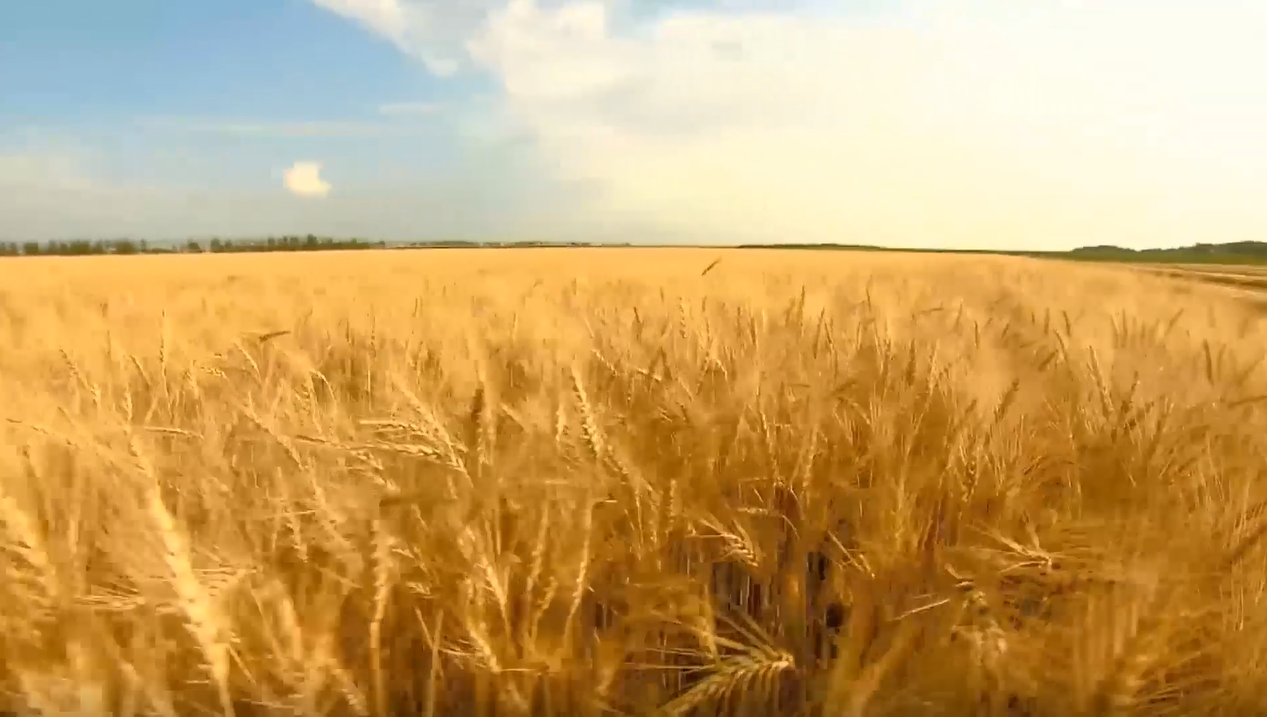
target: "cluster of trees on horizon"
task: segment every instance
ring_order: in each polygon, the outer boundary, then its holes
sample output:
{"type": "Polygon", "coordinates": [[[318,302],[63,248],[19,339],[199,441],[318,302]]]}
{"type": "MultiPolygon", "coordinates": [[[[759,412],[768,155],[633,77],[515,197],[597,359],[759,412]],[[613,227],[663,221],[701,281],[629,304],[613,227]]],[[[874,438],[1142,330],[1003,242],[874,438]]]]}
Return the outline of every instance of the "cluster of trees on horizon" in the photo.
{"type": "Polygon", "coordinates": [[[1108,245],[1102,245],[1083,247],[1073,250],[1070,254],[1092,257],[1101,256],[1110,257],[1118,255],[1147,258],[1151,255],[1170,254],[1181,254],[1187,257],[1195,257],[1206,256],[1222,258],[1229,256],[1235,256],[1267,260],[1267,243],[1256,241],[1239,241],[1219,244],[1207,243],[1198,243],[1190,246],[1168,249],[1147,249],[1139,250],[1108,245]]]}
{"type": "Polygon", "coordinates": [[[543,241],[491,242],[463,240],[445,240],[405,243],[356,239],[339,239],[309,234],[305,236],[286,236],[261,239],[227,239],[213,238],[208,241],[188,240],[183,243],[152,243],[145,240],[120,239],[110,240],[58,240],[43,242],[26,242],[0,241],[0,257],[27,256],[72,256],[160,254],[243,253],[377,249],[398,248],[463,248],[575,246],[632,246],[627,243],[551,242],[543,241]]]}
{"type": "Polygon", "coordinates": [[[238,240],[213,238],[205,243],[191,239],[182,244],[152,244],[146,240],[119,239],[111,240],[69,240],[42,242],[0,242],[0,256],[66,256],[195,253],[233,253],[373,249],[388,247],[385,241],[372,242],[356,239],[323,238],[310,234],[304,237],[296,236],[271,237],[259,240],[238,240]]]}

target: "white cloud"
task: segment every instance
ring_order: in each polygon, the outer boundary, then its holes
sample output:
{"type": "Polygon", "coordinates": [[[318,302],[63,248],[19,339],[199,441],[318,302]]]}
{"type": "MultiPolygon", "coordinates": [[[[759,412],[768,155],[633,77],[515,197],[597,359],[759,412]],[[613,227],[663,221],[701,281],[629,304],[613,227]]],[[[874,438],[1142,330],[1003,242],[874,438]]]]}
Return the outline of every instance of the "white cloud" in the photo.
{"type": "Polygon", "coordinates": [[[466,58],[461,46],[473,29],[478,28],[487,12],[497,6],[501,0],[310,0],[315,4],[329,11],[354,21],[389,40],[402,50],[422,61],[432,73],[441,76],[451,76],[466,64],[466,58]]]}
{"type": "MultiPolygon", "coordinates": [[[[467,42],[487,23],[489,15],[504,7],[508,0],[309,0],[315,5],[350,20],[390,41],[404,52],[422,61],[433,74],[446,77],[473,66],[466,49],[467,42]]],[[[572,0],[538,0],[541,6],[547,8],[567,7],[572,0]]],[[[598,0],[609,7],[631,6],[635,0],[598,0]]],[[[641,5],[659,5],[671,0],[636,0],[641,5]]]]}
{"type": "Polygon", "coordinates": [[[305,197],[324,197],[328,195],[332,188],[330,184],[321,178],[320,173],[323,165],[319,162],[305,161],[296,161],[292,166],[283,172],[283,182],[286,189],[296,196],[305,197]]]}
{"type": "Polygon", "coordinates": [[[1136,244],[1204,240],[1219,232],[1235,237],[1267,228],[1267,148],[1256,138],[1267,123],[1267,80],[1253,68],[1267,66],[1260,14],[1156,6],[1037,4],[1039,10],[1009,12],[989,0],[944,16],[933,3],[915,5],[905,14],[861,21],[841,16],[678,11],[639,33],[615,33],[604,5],[582,2],[549,12],[526,0],[514,0],[492,18],[471,51],[503,81],[506,111],[532,130],[563,172],[597,182],[605,191],[596,212],[624,216],[655,215],[668,226],[721,240],[831,241],[968,246],[1055,246],[1110,240],[1136,244]]]}
{"type": "Polygon", "coordinates": [[[408,34],[410,27],[410,20],[403,4],[398,0],[312,0],[315,4],[337,14],[357,21],[374,31],[397,41],[403,41],[408,34]]]}
{"type": "Polygon", "coordinates": [[[419,58],[441,54],[458,64],[469,59],[501,82],[501,119],[526,131],[559,174],[599,188],[584,211],[610,219],[655,217],[665,229],[717,240],[834,241],[927,245],[1055,247],[1106,242],[1138,246],[1262,237],[1267,221],[1267,146],[1260,137],[1267,120],[1266,12],[1261,3],[1239,0],[1210,3],[1135,0],[1006,2],[1002,0],[893,0],[890,11],[851,15],[849,3],[816,3],[815,10],[678,10],[636,23],[617,11],[628,3],[447,0],[443,17],[434,3],[408,0],[312,0],[372,26],[419,58]],[[465,37],[468,57],[454,50],[465,37]]]}

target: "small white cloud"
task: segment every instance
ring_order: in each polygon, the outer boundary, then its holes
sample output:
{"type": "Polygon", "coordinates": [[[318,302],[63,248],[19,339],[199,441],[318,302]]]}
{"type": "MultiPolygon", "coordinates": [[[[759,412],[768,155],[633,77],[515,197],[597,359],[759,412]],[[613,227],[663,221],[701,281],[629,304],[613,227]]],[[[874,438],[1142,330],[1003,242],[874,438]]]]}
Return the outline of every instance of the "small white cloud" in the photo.
{"type": "Polygon", "coordinates": [[[321,177],[320,173],[323,165],[319,162],[305,161],[297,161],[289,168],[284,170],[283,177],[284,186],[294,195],[302,197],[326,197],[333,187],[321,177]]]}
{"type": "Polygon", "coordinates": [[[413,116],[423,116],[433,114],[439,110],[441,106],[437,103],[421,102],[399,102],[380,105],[378,113],[388,116],[396,117],[413,116]]]}

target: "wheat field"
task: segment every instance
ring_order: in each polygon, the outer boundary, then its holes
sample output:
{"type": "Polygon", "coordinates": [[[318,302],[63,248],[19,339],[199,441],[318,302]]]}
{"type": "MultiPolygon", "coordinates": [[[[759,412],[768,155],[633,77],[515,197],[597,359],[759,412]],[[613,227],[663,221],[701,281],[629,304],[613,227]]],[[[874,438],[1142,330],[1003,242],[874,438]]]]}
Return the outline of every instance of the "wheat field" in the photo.
{"type": "Polygon", "coordinates": [[[687,249],[501,249],[301,254],[18,259],[0,262],[0,661],[4,708],[15,714],[454,715],[1224,715],[1256,713],[1267,700],[1267,567],[1259,539],[1267,530],[1267,373],[1260,364],[1267,338],[1259,308],[1228,289],[1126,269],[1013,258],[687,249]]]}

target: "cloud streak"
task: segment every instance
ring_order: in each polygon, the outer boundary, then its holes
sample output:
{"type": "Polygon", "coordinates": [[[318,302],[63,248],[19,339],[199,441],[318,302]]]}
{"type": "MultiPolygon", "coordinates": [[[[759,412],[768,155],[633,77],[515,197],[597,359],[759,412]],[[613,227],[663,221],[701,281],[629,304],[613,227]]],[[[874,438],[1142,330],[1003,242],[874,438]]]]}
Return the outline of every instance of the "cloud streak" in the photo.
{"type": "Polygon", "coordinates": [[[420,117],[434,115],[442,109],[442,105],[434,102],[398,102],[394,103],[386,103],[379,106],[379,113],[389,117],[420,117]]]}
{"type": "MultiPolygon", "coordinates": [[[[137,120],[138,127],[149,130],[182,133],[283,139],[288,138],[356,138],[379,137],[406,137],[419,134],[424,129],[416,125],[386,122],[336,121],[310,121],[278,122],[188,117],[152,117],[137,120]]],[[[408,112],[380,112],[386,116],[395,117],[406,116],[408,112]]],[[[420,116],[424,113],[417,112],[412,116],[420,116]]]]}

